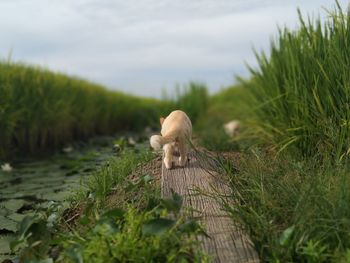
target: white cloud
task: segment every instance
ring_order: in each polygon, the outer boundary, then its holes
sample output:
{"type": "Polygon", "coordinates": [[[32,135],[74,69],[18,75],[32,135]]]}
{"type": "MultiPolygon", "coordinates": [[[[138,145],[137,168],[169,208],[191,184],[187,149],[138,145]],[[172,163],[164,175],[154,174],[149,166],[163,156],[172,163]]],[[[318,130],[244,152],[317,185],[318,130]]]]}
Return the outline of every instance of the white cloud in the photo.
{"type": "MultiPolygon", "coordinates": [[[[277,24],[295,27],[297,19],[296,7],[300,6],[304,10],[320,10],[321,6],[331,6],[335,2],[326,0],[296,1],[267,0],[263,1],[251,0],[194,0],[190,1],[182,0],[173,1],[169,0],[116,1],[108,0],[5,0],[0,1],[0,31],[2,38],[0,45],[0,56],[5,57],[12,48],[14,59],[48,66],[49,68],[80,76],[116,88],[142,95],[157,96],[164,87],[172,88],[176,83],[184,83],[190,80],[198,80],[208,83],[213,91],[221,86],[233,83],[233,74],[247,74],[244,61],[254,64],[253,46],[259,49],[267,49],[271,35],[276,34],[277,24]]],[[[340,1],[344,6],[347,1],[340,1]]]]}

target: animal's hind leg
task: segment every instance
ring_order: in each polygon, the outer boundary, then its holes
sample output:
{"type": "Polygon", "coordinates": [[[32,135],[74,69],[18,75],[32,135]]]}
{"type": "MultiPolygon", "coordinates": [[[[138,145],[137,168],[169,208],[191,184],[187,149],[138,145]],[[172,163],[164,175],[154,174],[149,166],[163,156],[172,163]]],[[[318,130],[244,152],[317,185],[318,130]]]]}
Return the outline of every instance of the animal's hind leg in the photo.
{"type": "Polygon", "coordinates": [[[187,159],[187,155],[188,151],[187,146],[183,141],[179,141],[179,144],[178,145],[180,154],[179,161],[180,166],[184,166],[186,163],[187,159]]]}

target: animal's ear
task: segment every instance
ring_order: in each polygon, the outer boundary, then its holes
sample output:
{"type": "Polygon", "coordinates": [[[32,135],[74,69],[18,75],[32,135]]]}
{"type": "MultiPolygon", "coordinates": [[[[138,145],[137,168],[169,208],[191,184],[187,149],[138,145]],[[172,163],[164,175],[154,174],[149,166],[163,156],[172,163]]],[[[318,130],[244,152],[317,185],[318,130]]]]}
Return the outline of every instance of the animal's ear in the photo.
{"type": "Polygon", "coordinates": [[[164,117],[160,117],[160,123],[162,126],[165,119],[164,117]]]}

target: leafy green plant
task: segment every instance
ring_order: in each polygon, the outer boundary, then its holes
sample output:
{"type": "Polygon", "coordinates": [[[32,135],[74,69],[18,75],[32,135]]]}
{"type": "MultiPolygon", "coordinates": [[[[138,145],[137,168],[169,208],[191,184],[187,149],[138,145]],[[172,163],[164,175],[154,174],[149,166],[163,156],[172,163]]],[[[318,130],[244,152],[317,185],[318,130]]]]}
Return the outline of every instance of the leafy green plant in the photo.
{"type": "Polygon", "coordinates": [[[53,260],[49,253],[53,245],[60,247],[63,252],[55,260],[59,262],[177,262],[208,262],[208,258],[203,252],[195,250],[197,245],[196,235],[204,233],[198,223],[192,220],[187,220],[178,214],[182,201],[181,197],[173,192],[173,197],[168,199],[158,199],[158,204],[150,209],[138,210],[134,205],[128,205],[127,211],[117,208],[101,213],[86,214],[79,219],[79,224],[83,226],[81,230],[63,234],[58,231],[59,227],[53,218],[58,219],[52,213],[38,214],[31,217],[27,217],[21,222],[18,234],[18,239],[11,244],[13,250],[20,245],[24,246],[21,252],[20,260],[31,260],[35,261],[53,260]],[[169,217],[170,212],[175,212],[175,217],[169,217]]]}
{"type": "Polygon", "coordinates": [[[341,258],[346,258],[350,244],[350,239],[348,234],[350,230],[350,195],[348,190],[350,185],[348,166],[344,165],[335,167],[330,163],[320,165],[320,163],[312,159],[301,161],[297,161],[289,156],[282,154],[277,158],[266,152],[257,149],[248,154],[243,154],[238,169],[232,169],[231,161],[226,160],[227,165],[221,160],[221,173],[226,174],[232,189],[232,199],[236,201],[234,206],[222,200],[233,220],[242,223],[252,239],[262,259],[269,262],[339,262],[341,258]]]}
{"type": "Polygon", "coordinates": [[[132,183],[128,181],[125,181],[125,179],[132,171],[139,164],[150,160],[154,158],[154,154],[148,151],[143,151],[137,154],[133,150],[125,150],[120,154],[116,160],[112,158],[96,172],[91,175],[90,179],[86,183],[87,193],[86,191],[85,195],[92,195],[97,204],[103,206],[107,196],[112,192],[116,190],[116,184],[119,190],[122,185],[126,191],[126,192],[130,192],[132,190],[137,191],[135,190],[143,187],[148,180],[150,180],[147,176],[140,179],[138,183],[132,183]]]}
{"type": "Polygon", "coordinates": [[[10,243],[10,247],[12,251],[16,251],[20,247],[22,248],[21,253],[19,260],[22,262],[28,262],[29,259],[36,260],[40,260],[40,262],[51,262],[49,261],[44,261],[49,259],[47,255],[49,252],[50,248],[54,243],[53,235],[57,234],[57,227],[62,210],[62,206],[56,203],[51,202],[45,212],[39,212],[32,216],[27,216],[23,219],[19,225],[17,233],[17,238],[10,243]]]}
{"type": "Polygon", "coordinates": [[[196,244],[195,235],[200,233],[201,229],[197,223],[191,221],[191,223],[187,222],[182,218],[169,218],[167,214],[171,211],[156,205],[151,211],[137,211],[132,207],[128,207],[127,211],[118,217],[102,216],[97,222],[94,227],[82,236],[80,235],[75,235],[62,245],[66,248],[61,257],[62,262],[83,262],[87,261],[92,262],[151,262],[205,262],[209,260],[203,253],[193,250],[196,244]]]}
{"type": "Polygon", "coordinates": [[[257,55],[259,65],[257,69],[250,68],[252,79],[242,82],[254,95],[253,105],[257,106],[256,113],[259,125],[255,128],[259,133],[259,140],[271,145],[278,151],[289,149],[298,155],[307,156],[317,155],[325,159],[332,159],[337,162],[348,156],[350,139],[349,120],[350,113],[349,106],[350,90],[349,86],[350,80],[349,70],[350,64],[350,55],[348,47],[350,43],[350,9],[345,12],[338,6],[334,12],[329,12],[329,18],[324,22],[319,19],[313,20],[309,18],[305,20],[299,12],[300,28],[294,31],[281,27],[278,38],[272,42],[269,55],[262,53],[257,55]]]}
{"type": "Polygon", "coordinates": [[[309,240],[302,248],[301,246],[300,252],[306,259],[307,262],[314,263],[323,262],[327,262],[327,256],[329,256],[325,253],[327,250],[327,246],[323,245],[321,245],[321,242],[314,242],[313,240],[309,240]]]}
{"type": "Polygon", "coordinates": [[[195,220],[187,219],[184,215],[179,213],[182,206],[182,198],[174,192],[170,198],[162,199],[159,195],[159,190],[150,174],[142,174],[131,181],[128,177],[138,166],[154,157],[152,153],[145,151],[136,153],[129,149],[125,149],[116,160],[112,158],[105,166],[98,169],[86,186],[85,190],[81,191],[72,198],[72,209],[67,211],[48,210],[26,218],[21,223],[17,238],[12,244],[13,248],[21,248],[20,253],[21,260],[31,261],[60,262],[208,262],[209,258],[199,247],[196,235],[205,234],[200,226],[195,220]]]}

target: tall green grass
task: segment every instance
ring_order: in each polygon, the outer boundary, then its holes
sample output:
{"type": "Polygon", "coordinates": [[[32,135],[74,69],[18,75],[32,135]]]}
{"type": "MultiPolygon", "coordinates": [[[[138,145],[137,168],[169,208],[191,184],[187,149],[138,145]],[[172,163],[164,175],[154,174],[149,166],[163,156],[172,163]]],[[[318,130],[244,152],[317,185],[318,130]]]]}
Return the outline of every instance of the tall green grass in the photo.
{"type": "Polygon", "coordinates": [[[127,95],[120,92],[107,90],[102,86],[77,78],[51,72],[45,69],[11,62],[0,62],[0,159],[21,155],[26,155],[40,153],[47,150],[53,150],[73,140],[85,138],[101,134],[109,134],[123,130],[139,130],[149,126],[158,127],[159,116],[166,115],[172,110],[179,108],[189,112],[195,121],[200,111],[206,106],[207,91],[205,86],[192,83],[181,91],[174,100],[158,100],[127,95]]]}
{"type": "Polygon", "coordinates": [[[227,174],[232,190],[232,197],[236,205],[225,204],[233,219],[242,223],[251,237],[262,260],[266,262],[350,262],[349,215],[350,210],[349,201],[349,167],[347,162],[340,162],[348,157],[350,141],[349,125],[350,81],[350,10],[344,13],[338,5],[336,10],[330,12],[327,21],[305,19],[300,15],[300,29],[293,31],[286,28],[280,29],[278,39],[272,43],[269,55],[257,53],[258,69],[251,68],[252,78],[242,83],[247,92],[252,94],[251,106],[254,110],[254,124],[248,128],[255,138],[277,150],[270,151],[260,147],[242,155],[239,167],[232,162],[222,162],[222,172],[227,174]]]}
{"type": "Polygon", "coordinates": [[[237,85],[238,86],[232,86],[222,90],[210,97],[207,110],[207,115],[202,116],[201,121],[205,122],[209,114],[213,121],[217,125],[222,124],[235,119],[245,122],[252,118],[255,115],[251,106],[252,99],[250,94],[247,89],[241,86],[237,85]]]}
{"type": "Polygon", "coordinates": [[[243,155],[239,167],[233,166],[231,162],[222,162],[222,172],[228,175],[232,191],[232,199],[236,201],[234,206],[226,202],[226,207],[235,222],[240,222],[250,236],[263,262],[350,262],[350,195],[349,190],[350,184],[349,169],[345,166],[335,167],[329,163],[320,164],[311,158],[297,162],[288,155],[282,154],[276,159],[259,150],[255,150],[250,153],[243,155]]]}
{"type": "MultiPolygon", "coordinates": [[[[226,123],[232,120],[239,120],[241,123],[241,136],[239,136],[241,146],[243,143],[243,139],[245,132],[250,130],[244,129],[250,126],[252,121],[254,120],[254,113],[252,105],[251,107],[252,99],[249,90],[241,86],[233,86],[222,90],[209,98],[207,108],[197,121],[195,128],[195,132],[200,138],[201,144],[209,150],[217,150],[224,151],[237,150],[238,144],[234,142],[225,134],[223,126],[226,123]]],[[[238,139],[237,136],[234,140],[238,139]]]]}
{"type": "Polygon", "coordinates": [[[206,111],[209,104],[209,98],[208,91],[206,85],[201,83],[192,82],[182,87],[177,87],[172,97],[165,96],[164,101],[171,101],[172,105],[172,108],[176,109],[180,109],[186,112],[189,117],[192,121],[192,122],[196,122],[206,111]]]}
{"type": "Polygon", "coordinates": [[[339,161],[349,154],[350,140],[350,11],[345,12],[338,6],[334,11],[329,13],[328,19],[324,22],[319,19],[303,19],[299,11],[300,27],[296,32],[286,28],[280,29],[278,39],[272,43],[269,55],[257,53],[258,69],[251,68],[252,79],[243,83],[254,93],[255,102],[253,105],[259,106],[256,111],[259,123],[259,138],[272,145],[279,151],[287,148],[305,156],[317,155],[339,161]]]}
{"type": "Polygon", "coordinates": [[[167,107],[163,102],[153,99],[140,98],[113,91],[109,91],[98,85],[73,77],[68,77],[62,74],[53,73],[45,69],[14,63],[0,62],[0,158],[15,153],[21,154],[25,153],[30,154],[39,152],[49,148],[53,149],[75,139],[80,139],[99,134],[109,134],[120,130],[139,129],[149,125],[155,124],[158,117],[167,107]]]}

